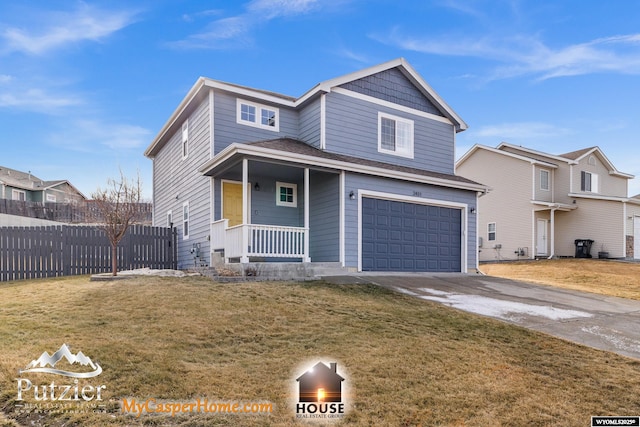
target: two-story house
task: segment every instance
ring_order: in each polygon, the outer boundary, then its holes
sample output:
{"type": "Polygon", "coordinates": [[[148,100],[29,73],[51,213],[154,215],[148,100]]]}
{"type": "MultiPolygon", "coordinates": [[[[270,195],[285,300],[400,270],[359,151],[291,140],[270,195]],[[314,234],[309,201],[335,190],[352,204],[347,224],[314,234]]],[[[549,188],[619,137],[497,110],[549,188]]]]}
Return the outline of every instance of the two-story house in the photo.
{"type": "Polygon", "coordinates": [[[478,196],[487,187],[454,174],[455,134],[468,128],[465,123],[403,58],[322,82],[297,98],[200,77],[144,153],[153,160],[154,225],[177,227],[179,268],[210,262],[212,255],[223,257],[226,262],[272,261],[331,262],[357,271],[433,271],[464,272],[477,266],[475,210],[478,196]]]}
{"type": "Polygon", "coordinates": [[[2,166],[0,166],[0,199],[6,199],[19,201],[44,203],[48,202],[57,203],[77,203],[86,200],[86,197],[67,180],[52,180],[46,181],[37,177],[30,172],[24,172],[2,166]]]}
{"type": "Polygon", "coordinates": [[[457,161],[456,170],[460,175],[483,182],[490,187],[489,193],[480,198],[478,219],[479,257],[481,261],[546,257],[598,256],[599,252],[606,252],[610,258],[640,258],[640,200],[628,197],[628,182],[635,176],[618,171],[599,147],[592,147],[564,154],[554,155],[502,142],[497,148],[475,145],[457,161]],[[588,252],[588,239],[594,242],[588,252]],[[576,246],[576,240],[584,240],[576,246]]]}

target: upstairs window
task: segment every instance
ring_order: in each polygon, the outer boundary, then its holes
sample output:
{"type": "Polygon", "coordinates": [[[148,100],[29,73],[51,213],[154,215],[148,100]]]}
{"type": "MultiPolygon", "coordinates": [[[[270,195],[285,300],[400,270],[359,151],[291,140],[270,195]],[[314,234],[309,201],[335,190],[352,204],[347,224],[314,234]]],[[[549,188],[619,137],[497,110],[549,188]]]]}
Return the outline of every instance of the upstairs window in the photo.
{"type": "Polygon", "coordinates": [[[582,171],[581,174],[581,191],[585,192],[598,193],[598,175],[590,172],[582,171]]]}
{"type": "Polygon", "coordinates": [[[266,129],[277,132],[279,131],[279,109],[243,100],[237,99],[237,123],[240,124],[266,129]]]}
{"type": "Polygon", "coordinates": [[[184,159],[188,157],[188,120],[182,124],[182,158],[184,159]]]}
{"type": "Polygon", "coordinates": [[[378,152],[413,158],[414,132],[414,121],[390,115],[379,113],[378,152]]]}
{"type": "Polygon", "coordinates": [[[540,190],[549,191],[550,189],[550,175],[549,171],[545,170],[540,170],[540,190]]]}

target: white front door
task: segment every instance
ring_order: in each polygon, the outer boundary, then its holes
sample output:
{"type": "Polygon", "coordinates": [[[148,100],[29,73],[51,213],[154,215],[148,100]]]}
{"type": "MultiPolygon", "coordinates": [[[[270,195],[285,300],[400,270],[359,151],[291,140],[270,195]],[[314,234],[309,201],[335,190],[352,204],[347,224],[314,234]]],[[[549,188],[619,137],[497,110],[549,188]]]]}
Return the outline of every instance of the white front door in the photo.
{"type": "Polygon", "coordinates": [[[537,230],[536,253],[537,256],[543,256],[548,254],[547,241],[547,221],[539,219],[537,221],[537,230]]]}
{"type": "Polygon", "coordinates": [[[635,218],[634,216],[634,259],[640,259],[640,217],[636,216],[635,218]]]}

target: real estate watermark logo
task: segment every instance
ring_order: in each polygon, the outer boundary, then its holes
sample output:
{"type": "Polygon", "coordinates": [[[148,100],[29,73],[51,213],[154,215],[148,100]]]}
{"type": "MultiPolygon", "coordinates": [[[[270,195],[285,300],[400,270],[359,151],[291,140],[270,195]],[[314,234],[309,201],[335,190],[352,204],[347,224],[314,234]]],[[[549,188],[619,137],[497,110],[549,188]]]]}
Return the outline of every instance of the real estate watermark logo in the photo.
{"type": "MultiPolygon", "coordinates": [[[[103,400],[103,391],[107,389],[105,385],[92,385],[80,380],[96,377],[102,373],[102,368],[99,364],[94,362],[80,351],[76,354],[72,353],[68,345],[64,343],[53,355],[45,351],[39,358],[33,360],[23,369],[19,370],[20,378],[16,378],[17,384],[17,397],[16,401],[21,402],[35,401],[37,403],[62,403],[66,402],[77,403],[83,403],[103,400]],[[21,377],[26,374],[50,374],[64,377],[75,378],[71,384],[59,384],[55,380],[47,381],[43,384],[34,384],[35,380],[21,377]],[[58,364],[62,362],[62,369],[58,364]]],[[[41,409],[30,405],[32,409],[41,409]]],[[[21,407],[26,407],[26,405],[17,404],[21,407]]]]}
{"type": "Polygon", "coordinates": [[[344,418],[346,407],[344,388],[345,377],[338,372],[337,366],[337,362],[332,362],[327,365],[321,362],[318,362],[296,378],[297,386],[297,399],[295,407],[296,418],[327,420],[344,418]]]}

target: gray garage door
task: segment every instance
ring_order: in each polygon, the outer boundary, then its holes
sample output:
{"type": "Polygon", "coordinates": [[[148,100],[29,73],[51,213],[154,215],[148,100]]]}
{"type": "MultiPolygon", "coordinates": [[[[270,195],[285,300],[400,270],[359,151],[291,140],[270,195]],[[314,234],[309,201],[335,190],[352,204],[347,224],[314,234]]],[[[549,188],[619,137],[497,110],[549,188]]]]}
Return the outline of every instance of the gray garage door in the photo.
{"type": "Polygon", "coordinates": [[[449,208],[370,198],[362,198],[362,269],[366,271],[461,272],[461,210],[449,208]]]}

